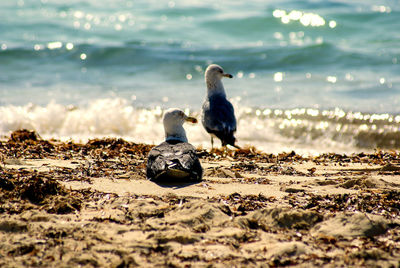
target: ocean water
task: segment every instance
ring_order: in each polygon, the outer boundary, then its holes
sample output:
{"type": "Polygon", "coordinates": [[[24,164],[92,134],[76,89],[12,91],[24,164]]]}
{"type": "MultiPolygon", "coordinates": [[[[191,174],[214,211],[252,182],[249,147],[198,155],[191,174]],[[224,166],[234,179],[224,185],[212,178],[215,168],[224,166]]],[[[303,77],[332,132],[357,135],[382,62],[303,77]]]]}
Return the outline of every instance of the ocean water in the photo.
{"type": "MultiPolygon", "coordinates": [[[[217,63],[235,78],[223,80],[227,94],[234,104],[238,121],[237,139],[242,146],[253,145],[261,150],[272,153],[292,150],[305,154],[316,154],[326,152],[353,152],[400,148],[400,1],[394,1],[270,1],[200,1],[196,0],[156,1],[88,0],[84,1],[38,0],[2,0],[0,4],[0,121],[0,135],[5,136],[19,128],[35,129],[42,137],[78,141],[96,137],[121,137],[135,142],[160,143],[164,137],[161,121],[163,110],[170,107],[179,107],[198,117],[205,94],[204,71],[208,64],[217,63]]],[[[189,141],[198,146],[210,148],[210,138],[200,125],[186,125],[189,141]]]]}

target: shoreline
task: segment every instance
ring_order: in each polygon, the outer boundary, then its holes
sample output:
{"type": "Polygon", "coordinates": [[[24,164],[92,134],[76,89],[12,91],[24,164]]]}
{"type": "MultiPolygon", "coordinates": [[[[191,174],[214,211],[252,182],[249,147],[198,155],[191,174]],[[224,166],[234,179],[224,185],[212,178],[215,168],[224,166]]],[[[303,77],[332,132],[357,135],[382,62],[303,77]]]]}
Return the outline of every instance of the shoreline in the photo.
{"type": "Polygon", "coordinates": [[[119,139],[93,139],[84,144],[41,139],[29,132],[14,132],[9,140],[0,142],[0,214],[1,265],[10,265],[14,267],[33,266],[70,266],[81,265],[89,267],[107,266],[116,267],[147,266],[187,266],[202,267],[211,264],[216,267],[235,265],[255,267],[291,265],[302,266],[396,266],[400,264],[400,153],[392,151],[346,155],[336,154],[324,154],[314,157],[302,157],[294,152],[275,154],[259,153],[252,147],[223,154],[219,149],[211,153],[205,150],[198,150],[204,171],[203,181],[195,184],[158,185],[145,179],[146,156],[152,145],[137,144],[119,139]]]}

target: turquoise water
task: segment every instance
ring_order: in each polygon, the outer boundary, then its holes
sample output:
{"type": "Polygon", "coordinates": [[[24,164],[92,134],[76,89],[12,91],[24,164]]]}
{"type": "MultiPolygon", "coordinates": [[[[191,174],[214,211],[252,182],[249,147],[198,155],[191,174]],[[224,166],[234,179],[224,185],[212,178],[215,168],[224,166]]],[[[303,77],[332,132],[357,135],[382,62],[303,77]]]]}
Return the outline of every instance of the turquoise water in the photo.
{"type": "MultiPolygon", "coordinates": [[[[360,142],[354,138],[362,131],[399,133],[400,108],[400,5],[397,1],[331,1],[120,1],[2,0],[0,6],[0,132],[5,134],[19,127],[30,127],[50,136],[70,137],[75,136],[120,135],[139,140],[137,129],[128,122],[116,120],[124,116],[131,117],[143,116],[143,109],[154,116],[154,122],[159,123],[159,110],[175,106],[188,109],[195,114],[199,111],[205,94],[204,71],[208,64],[216,62],[235,77],[224,81],[228,96],[233,100],[239,117],[250,117],[252,121],[264,120],[253,128],[261,132],[253,137],[238,129],[238,136],[248,143],[277,144],[286,143],[289,138],[291,142],[314,148],[315,137],[310,134],[325,124],[333,132],[318,143],[321,148],[337,148],[337,141],[345,148],[375,148],[378,142],[360,142]],[[345,140],[334,138],[343,132],[343,126],[354,124],[353,116],[359,112],[367,120],[348,133],[345,140]],[[292,117],[282,119],[278,113],[291,114],[292,109],[310,109],[309,117],[301,122],[294,122],[292,117]],[[344,112],[348,122],[340,123],[324,119],[323,114],[344,112]],[[379,115],[385,123],[376,125],[369,118],[379,115]],[[117,126],[99,124],[113,117],[117,126]],[[99,111],[106,111],[107,118],[98,117],[99,111]],[[289,126],[295,129],[296,135],[287,130],[289,126]],[[260,114],[275,115],[259,119],[260,114]],[[276,138],[267,138],[273,132],[276,138]],[[282,125],[281,119],[290,122],[282,125]],[[74,118],[72,112],[80,114],[74,118]]],[[[209,137],[202,132],[193,139],[206,147],[209,137]]],[[[147,141],[156,143],[163,132],[157,130],[147,141]]]]}

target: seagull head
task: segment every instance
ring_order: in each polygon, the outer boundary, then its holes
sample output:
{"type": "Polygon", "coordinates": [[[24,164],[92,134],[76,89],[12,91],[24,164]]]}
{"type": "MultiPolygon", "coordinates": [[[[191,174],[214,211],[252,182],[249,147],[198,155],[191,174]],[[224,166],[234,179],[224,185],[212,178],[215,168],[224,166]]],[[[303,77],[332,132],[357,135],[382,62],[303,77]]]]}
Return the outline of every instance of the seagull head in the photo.
{"type": "Polygon", "coordinates": [[[223,77],[232,78],[234,77],[231,74],[225,73],[222,67],[216,64],[212,64],[207,67],[205,74],[206,80],[214,80],[218,79],[219,80],[223,78],[223,77]]]}
{"type": "Polygon", "coordinates": [[[179,140],[184,142],[188,142],[186,135],[186,133],[182,125],[186,122],[197,123],[197,119],[193,117],[188,116],[181,110],[177,108],[172,108],[167,110],[166,110],[163,117],[163,121],[165,132],[166,140],[179,140]]]}
{"type": "Polygon", "coordinates": [[[208,66],[205,73],[205,79],[209,95],[212,94],[218,93],[219,94],[225,95],[225,91],[221,80],[224,77],[233,78],[232,74],[226,73],[225,73],[221,66],[214,64],[208,66]]]}

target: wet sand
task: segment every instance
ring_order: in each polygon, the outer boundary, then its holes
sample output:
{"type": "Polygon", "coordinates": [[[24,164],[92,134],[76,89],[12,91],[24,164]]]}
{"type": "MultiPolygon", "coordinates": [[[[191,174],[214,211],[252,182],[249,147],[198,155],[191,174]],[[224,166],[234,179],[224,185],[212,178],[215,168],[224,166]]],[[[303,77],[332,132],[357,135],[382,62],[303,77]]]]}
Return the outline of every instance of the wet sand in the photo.
{"type": "Polygon", "coordinates": [[[252,148],[227,152],[198,150],[205,175],[202,183],[159,185],[145,179],[146,155],[152,146],[113,139],[92,140],[85,144],[65,143],[54,140],[42,140],[34,133],[19,131],[0,142],[0,267],[7,267],[77,267],[150,267],[161,266],[184,267],[224,267],[228,266],[263,267],[293,265],[302,267],[317,266],[364,266],[399,267],[400,261],[400,153],[377,151],[373,154],[360,154],[348,155],[326,154],[315,157],[303,157],[293,152],[276,155],[261,153],[252,148]]]}

